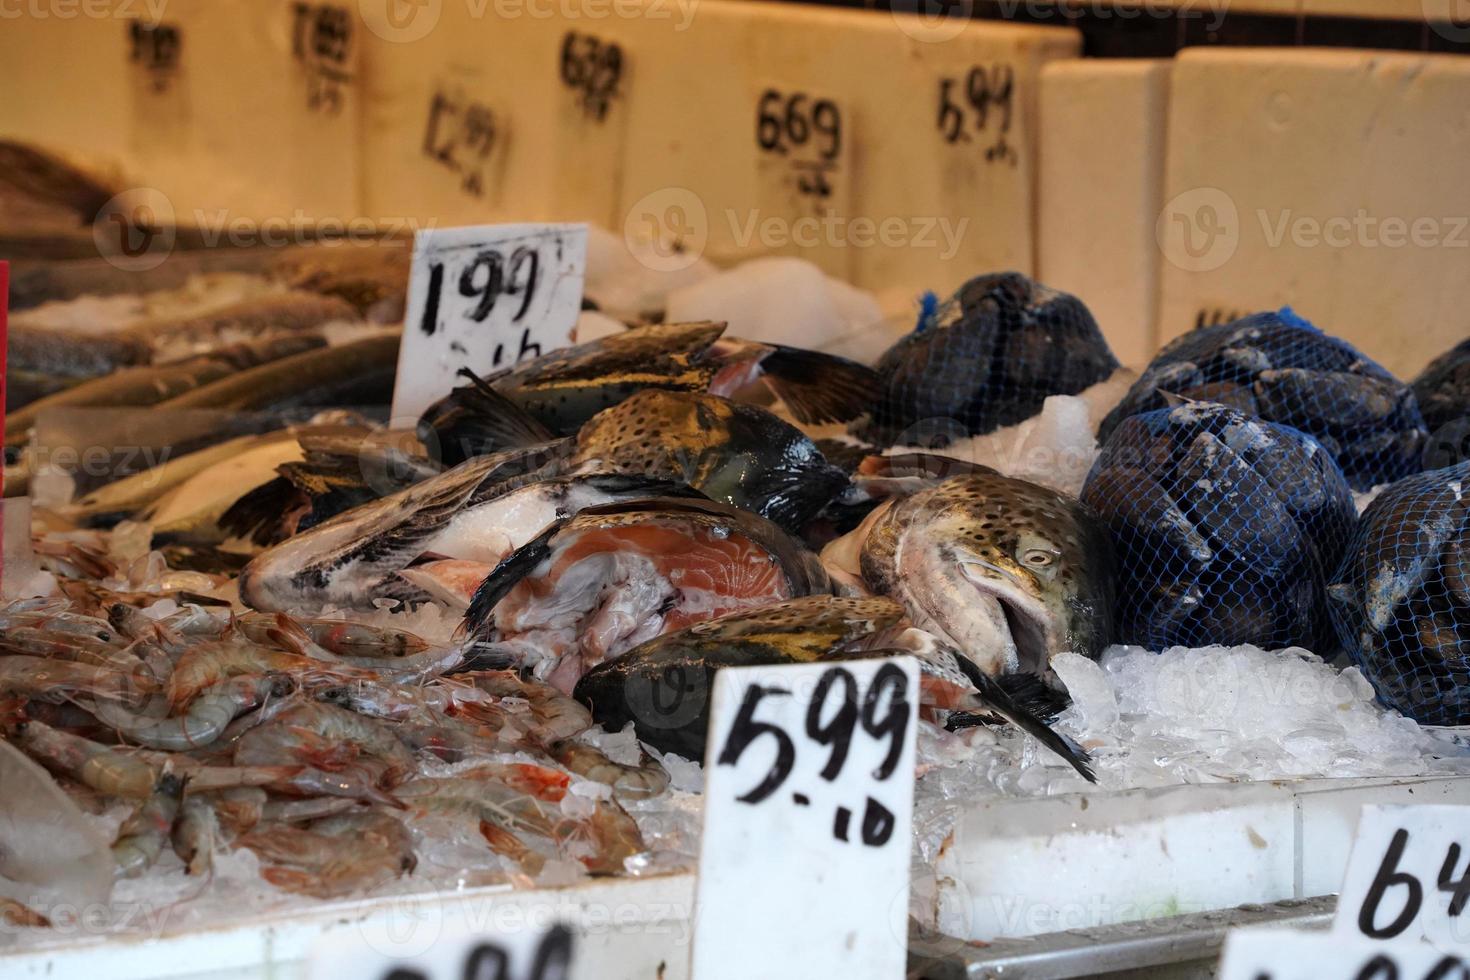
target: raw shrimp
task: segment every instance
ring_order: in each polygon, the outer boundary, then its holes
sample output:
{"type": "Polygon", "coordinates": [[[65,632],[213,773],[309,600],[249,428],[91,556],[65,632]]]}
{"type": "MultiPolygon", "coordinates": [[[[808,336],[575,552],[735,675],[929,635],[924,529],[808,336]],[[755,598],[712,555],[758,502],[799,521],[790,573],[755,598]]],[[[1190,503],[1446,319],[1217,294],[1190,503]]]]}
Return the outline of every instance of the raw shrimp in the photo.
{"type": "Polygon", "coordinates": [[[174,852],[185,864],[189,875],[205,875],[212,869],[213,852],[221,828],[214,807],[206,796],[190,795],[183,802],[171,833],[171,841],[174,852]]]}
{"type": "Polygon", "coordinates": [[[413,870],[417,862],[409,833],[400,821],[382,812],[346,813],[318,820],[305,829],[285,824],[262,824],[235,843],[252,850],[266,863],[261,872],[265,879],[280,888],[320,898],[330,898],[372,889],[413,870]]]}
{"type": "Polygon", "coordinates": [[[304,796],[339,796],[398,806],[398,801],[379,787],[394,785],[414,770],[412,753],[379,723],[328,704],[298,703],[242,736],[234,753],[235,766],[298,766],[298,771],[272,788],[304,796]]]}
{"type": "Polygon", "coordinates": [[[168,683],[169,704],[174,711],[183,707],[205,688],[231,676],[282,673],[290,674],[302,686],[339,682],[351,675],[351,670],[337,665],[325,664],[307,657],[285,653],[245,642],[222,641],[206,643],[190,648],[179,660],[168,683]]]}
{"type": "Polygon", "coordinates": [[[46,916],[15,900],[8,898],[0,897],[0,919],[12,926],[27,928],[49,928],[52,924],[46,916]]]}
{"type": "Polygon", "coordinates": [[[477,671],[455,675],[455,679],[469,682],[481,690],[500,698],[522,699],[528,703],[535,722],[527,733],[534,739],[546,743],[570,737],[588,729],[591,725],[591,715],[583,705],[543,682],[523,680],[512,671],[477,671]]]}
{"type": "Polygon", "coordinates": [[[243,675],[227,678],[207,687],[191,701],[182,715],[160,719],[146,715],[133,715],[116,706],[101,702],[93,705],[94,714],[125,737],[150,748],[171,751],[185,751],[210,745],[218,739],[235,718],[259,707],[269,699],[283,697],[292,691],[292,680],[285,675],[243,675]]]}
{"type": "Polygon", "coordinates": [[[82,663],[28,656],[0,656],[0,692],[42,698],[79,694],[106,698],[132,705],[141,704],[156,688],[156,683],[140,672],[130,673],[82,663]]]}
{"type": "Polygon", "coordinates": [[[37,624],[12,626],[0,632],[0,651],[10,654],[86,664],[124,670],[137,665],[136,658],[127,651],[125,642],[104,641],[99,639],[100,631],[89,634],[63,631],[54,628],[54,624],[37,624]]]}
{"type": "Polygon", "coordinates": [[[157,784],[138,809],[123,823],[117,840],[112,849],[117,865],[117,877],[136,877],[153,865],[168,842],[175,819],[178,814],[184,788],[184,780],[171,773],[165,773],[158,779],[157,784]]]}
{"type": "Polygon", "coordinates": [[[572,740],[561,740],[546,747],[552,758],[571,772],[612,788],[614,796],[619,799],[637,800],[650,798],[662,794],[669,786],[669,776],[660,766],[646,759],[643,764],[635,766],[616,762],[596,747],[572,740]]]}
{"type": "Polygon", "coordinates": [[[105,795],[145,800],[153,793],[157,777],[154,767],[146,761],[74,735],[56,730],[38,721],[24,721],[13,726],[14,739],[31,757],[105,795]]]}
{"type": "MultiPolygon", "coordinates": [[[[303,619],[294,621],[315,643],[338,656],[382,660],[405,657],[427,650],[428,644],[415,634],[393,628],[328,619],[303,619]]],[[[278,627],[277,617],[270,614],[252,612],[236,617],[236,627],[248,638],[258,643],[267,642],[267,634],[278,627]]]]}

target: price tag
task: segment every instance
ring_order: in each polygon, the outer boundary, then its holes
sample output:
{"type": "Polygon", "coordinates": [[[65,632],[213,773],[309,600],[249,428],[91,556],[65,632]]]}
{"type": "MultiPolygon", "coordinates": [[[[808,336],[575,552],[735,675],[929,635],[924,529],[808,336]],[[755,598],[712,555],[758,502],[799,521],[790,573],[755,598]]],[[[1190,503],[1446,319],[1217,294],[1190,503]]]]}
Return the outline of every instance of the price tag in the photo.
{"type": "Polygon", "coordinates": [[[848,277],[854,244],[851,226],[851,117],[839,99],[793,86],[769,85],[759,89],[753,107],[756,166],[757,208],[749,214],[737,213],[731,218],[733,231],[742,250],[753,253],[795,254],[817,263],[831,274],[848,277]]]}
{"type": "Polygon", "coordinates": [[[553,214],[595,218],[616,228],[620,223],[619,209],[627,151],[626,134],[628,126],[632,63],[624,43],[602,33],[578,29],[563,33],[554,68],[560,87],[554,116],[546,121],[553,138],[556,163],[553,214]],[[599,166],[587,167],[586,160],[599,160],[599,166]]]}
{"type": "Polygon", "coordinates": [[[424,230],[416,233],[404,331],[399,356],[392,411],[396,423],[407,424],[460,382],[455,373],[463,366],[485,375],[569,343],[580,310],[587,249],[587,226],[574,224],[517,224],[424,230]]]}
{"type": "Polygon", "coordinates": [[[502,114],[484,102],[466,93],[462,86],[442,84],[431,90],[421,148],[424,156],[436,165],[453,174],[464,194],[473,199],[491,204],[499,202],[506,152],[506,122],[502,114]]]}
{"type": "Polygon", "coordinates": [[[946,144],[979,149],[981,158],[988,164],[1017,167],[1019,159],[1011,134],[1015,113],[1015,75],[1013,67],[1006,63],[972,65],[967,71],[941,76],[938,80],[937,127],[946,144]]]}
{"type": "Polygon", "coordinates": [[[340,115],[343,111],[346,90],[353,78],[353,14],[346,6],[329,3],[308,3],[297,0],[291,4],[292,19],[291,40],[293,59],[305,75],[307,110],[327,115],[340,115]]]}
{"type": "Polygon", "coordinates": [[[1217,980],[1464,980],[1470,976],[1470,960],[1437,949],[1426,943],[1411,941],[1388,945],[1330,933],[1261,929],[1231,931],[1226,941],[1217,980]]]}
{"type": "Polygon", "coordinates": [[[1334,931],[1376,941],[1425,938],[1440,945],[1470,946],[1470,819],[1470,807],[1442,805],[1392,806],[1364,806],[1354,841],[1334,923],[1334,931]]]}
{"type": "Polygon", "coordinates": [[[362,980],[564,980],[570,976],[575,949],[574,936],[566,926],[557,924],[540,931],[531,928],[519,933],[489,935],[481,930],[464,929],[456,932],[436,932],[428,943],[414,929],[398,936],[391,927],[366,924],[359,928],[330,933],[312,948],[308,961],[307,980],[334,980],[343,976],[362,980]]]}
{"type": "Polygon", "coordinates": [[[898,980],[905,970],[918,673],[912,657],[773,667],[729,668],[716,674],[706,758],[705,816],[699,871],[693,973],[694,980],[775,980],[835,976],[856,980],[898,980]]]}
{"type": "Polygon", "coordinates": [[[126,22],[129,59],[139,73],[139,77],[144,87],[156,93],[166,92],[174,86],[178,78],[182,45],[182,32],[178,25],[168,22],[131,19],[126,22]]]}

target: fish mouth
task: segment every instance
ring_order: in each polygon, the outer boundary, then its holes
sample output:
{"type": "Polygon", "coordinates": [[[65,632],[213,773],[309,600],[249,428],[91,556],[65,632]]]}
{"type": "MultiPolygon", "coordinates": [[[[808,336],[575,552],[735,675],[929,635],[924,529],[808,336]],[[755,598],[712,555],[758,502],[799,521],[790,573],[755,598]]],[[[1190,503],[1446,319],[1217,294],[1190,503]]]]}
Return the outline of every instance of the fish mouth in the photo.
{"type": "Polygon", "coordinates": [[[1041,676],[1048,671],[1051,645],[1048,640],[1050,619],[1041,601],[1034,593],[1034,584],[1013,570],[971,555],[961,562],[961,572],[982,596],[988,597],[998,606],[1015,649],[1017,665],[1021,670],[1041,676]],[[980,573],[971,569],[984,569],[980,573]]]}

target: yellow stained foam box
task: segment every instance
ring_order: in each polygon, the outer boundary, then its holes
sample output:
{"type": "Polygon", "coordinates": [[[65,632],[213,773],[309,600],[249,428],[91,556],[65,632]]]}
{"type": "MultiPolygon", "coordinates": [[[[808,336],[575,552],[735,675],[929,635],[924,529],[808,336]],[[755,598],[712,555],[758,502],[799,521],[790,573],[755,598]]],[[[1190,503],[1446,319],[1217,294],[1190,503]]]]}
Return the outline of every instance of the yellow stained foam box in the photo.
{"type": "Polygon", "coordinates": [[[4,74],[0,96],[0,136],[26,140],[106,166],[125,162],[132,85],[138,74],[130,58],[137,48],[134,39],[139,27],[162,0],[73,0],[59,3],[19,4],[0,9],[0,73],[4,74]]]}
{"type": "Polygon", "coordinates": [[[355,3],[284,0],[166,0],[161,19],[128,41],[133,47],[129,136],[131,155],[144,179],[169,199],[179,223],[200,223],[226,234],[264,218],[345,220],[356,216],[358,203],[358,106],[360,33],[355,3]]]}
{"type": "Polygon", "coordinates": [[[1154,322],[1161,257],[1154,233],[1161,200],[1170,63],[1167,59],[1070,59],[1048,63],[1041,72],[1040,100],[1039,277],[1046,284],[1078,295],[1095,315],[1119,360],[1134,367],[1147,363],[1159,346],[1154,322]]]}
{"type": "Polygon", "coordinates": [[[869,288],[950,289],[980,271],[1034,268],[1035,149],[1038,76],[1042,63],[1078,52],[1079,36],[1069,29],[923,19],[918,16],[785,5],[702,0],[686,22],[621,21],[617,27],[628,34],[634,81],[628,96],[621,214],[616,223],[670,237],[720,263],[761,255],[796,254],[811,259],[833,274],[869,288]]]}
{"type": "Polygon", "coordinates": [[[1164,339],[1231,314],[1289,304],[1326,331],[1345,338],[1401,376],[1416,374],[1430,358],[1464,338],[1470,298],[1470,189],[1458,165],[1470,157],[1470,60],[1454,56],[1330,50],[1187,50],[1176,60],[1172,82],[1164,201],[1158,230],[1163,258],[1159,324],[1164,339]]]}

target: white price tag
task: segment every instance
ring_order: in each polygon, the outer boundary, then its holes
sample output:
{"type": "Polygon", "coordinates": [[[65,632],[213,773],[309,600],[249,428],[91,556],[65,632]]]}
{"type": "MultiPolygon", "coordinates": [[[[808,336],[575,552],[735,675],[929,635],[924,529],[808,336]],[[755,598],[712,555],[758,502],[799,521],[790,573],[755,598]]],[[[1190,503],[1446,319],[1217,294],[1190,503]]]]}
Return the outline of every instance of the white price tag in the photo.
{"type": "Polygon", "coordinates": [[[587,226],[579,224],[513,224],[425,230],[416,234],[403,338],[400,349],[392,410],[395,424],[410,425],[424,409],[462,382],[455,374],[463,366],[485,375],[568,344],[580,310],[587,251],[587,226]]]}
{"type": "Polygon", "coordinates": [[[307,980],[334,980],[343,976],[362,980],[568,980],[575,950],[574,936],[565,925],[557,924],[541,930],[532,929],[503,935],[489,935],[479,930],[438,933],[433,942],[423,943],[411,929],[406,936],[397,935],[390,925],[365,924],[358,929],[333,932],[314,945],[308,959],[307,980]]]}
{"type": "Polygon", "coordinates": [[[1334,921],[1334,931],[1376,941],[1425,938],[1438,944],[1462,947],[1470,943],[1470,806],[1425,805],[1421,806],[1365,806],[1362,811],[1334,921]]]}
{"type": "Polygon", "coordinates": [[[699,869],[693,975],[696,980],[799,980],[817,976],[841,976],[849,980],[898,980],[905,971],[918,674],[915,660],[908,657],[771,667],[725,669],[717,674],[706,758],[705,818],[699,869]]]}
{"type": "Polygon", "coordinates": [[[1384,944],[1331,933],[1262,929],[1233,930],[1227,938],[1217,980],[1464,980],[1470,976],[1470,961],[1418,941],[1384,944]]]}

